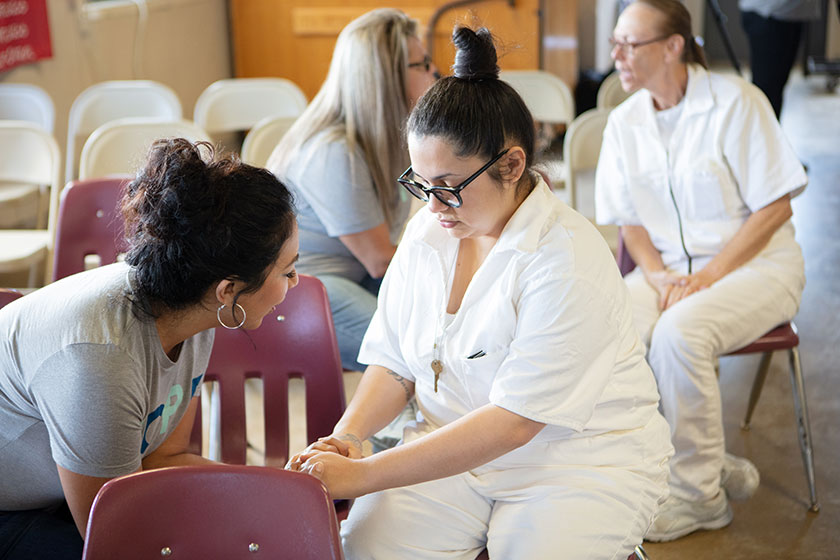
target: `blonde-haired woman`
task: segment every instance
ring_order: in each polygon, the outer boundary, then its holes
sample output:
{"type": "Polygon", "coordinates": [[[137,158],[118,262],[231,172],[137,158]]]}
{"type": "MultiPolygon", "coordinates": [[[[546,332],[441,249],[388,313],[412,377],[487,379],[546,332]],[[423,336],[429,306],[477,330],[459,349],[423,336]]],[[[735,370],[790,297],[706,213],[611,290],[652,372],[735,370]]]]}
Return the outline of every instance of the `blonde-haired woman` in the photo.
{"type": "Polygon", "coordinates": [[[319,93],[274,151],[267,167],[279,177],[283,177],[295,195],[300,232],[300,271],[317,277],[325,284],[330,300],[343,364],[347,369],[363,370],[356,360],[362,339],[375,309],[379,282],[395,252],[397,239],[409,213],[410,201],[393,181],[408,166],[408,156],[401,137],[402,125],[414,103],[434,81],[437,74],[418,36],[418,23],[397,9],[377,9],[355,19],[340,33],[327,77],[319,93]]]}

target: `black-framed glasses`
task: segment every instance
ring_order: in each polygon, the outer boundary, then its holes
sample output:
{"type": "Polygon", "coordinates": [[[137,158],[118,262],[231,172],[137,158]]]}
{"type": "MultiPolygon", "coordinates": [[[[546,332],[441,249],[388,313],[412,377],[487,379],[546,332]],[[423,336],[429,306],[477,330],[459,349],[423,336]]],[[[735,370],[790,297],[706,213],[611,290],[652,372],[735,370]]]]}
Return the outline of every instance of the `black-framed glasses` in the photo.
{"type": "Polygon", "coordinates": [[[425,186],[414,179],[415,175],[411,166],[396,180],[410,193],[417,198],[428,203],[430,195],[434,195],[440,202],[450,207],[459,208],[462,204],[461,191],[490,167],[509,151],[510,147],[500,152],[473,174],[457,186],[452,187],[440,186],[425,186]]]}
{"type": "Polygon", "coordinates": [[[410,68],[422,68],[424,72],[429,72],[433,63],[431,57],[426,53],[422,61],[414,62],[409,62],[407,66],[410,68]]]}
{"type": "Polygon", "coordinates": [[[621,51],[628,55],[633,55],[635,49],[650,44],[664,40],[670,37],[670,34],[657,37],[649,40],[633,42],[621,41],[613,37],[608,38],[612,49],[618,48],[621,51]]]}

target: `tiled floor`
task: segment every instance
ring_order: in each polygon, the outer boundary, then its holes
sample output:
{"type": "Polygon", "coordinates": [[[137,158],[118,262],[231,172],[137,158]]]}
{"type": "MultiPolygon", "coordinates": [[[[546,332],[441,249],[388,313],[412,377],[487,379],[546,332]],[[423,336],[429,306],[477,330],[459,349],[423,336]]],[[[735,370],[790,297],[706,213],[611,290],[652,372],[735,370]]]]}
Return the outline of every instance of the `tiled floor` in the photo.
{"type": "MultiPolygon", "coordinates": [[[[790,85],[782,123],[797,153],[809,168],[810,186],[793,204],[797,238],[804,248],[808,283],[796,322],[801,338],[801,351],[815,452],[817,485],[822,508],[817,514],[807,512],[807,489],[798,446],[786,356],[775,356],[749,432],[739,429],[758,359],[756,355],[721,359],[721,377],[728,450],[752,459],[761,471],[762,483],[756,495],[747,503],[733,503],[735,521],[723,530],[696,533],[672,543],[645,545],[654,560],[697,558],[746,559],[780,558],[801,559],[840,559],[840,431],[835,427],[840,419],[840,289],[836,288],[840,277],[840,93],[826,93],[824,77],[795,78],[790,85]]],[[[302,384],[292,387],[294,407],[291,414],[299,419],[303,416],[302,384]]],[[[294,428],[292,450],[304,447],[303,425],[294,428]]],[[[345,374],[349,400],[361,374],[355,372],[345,374]]]]}

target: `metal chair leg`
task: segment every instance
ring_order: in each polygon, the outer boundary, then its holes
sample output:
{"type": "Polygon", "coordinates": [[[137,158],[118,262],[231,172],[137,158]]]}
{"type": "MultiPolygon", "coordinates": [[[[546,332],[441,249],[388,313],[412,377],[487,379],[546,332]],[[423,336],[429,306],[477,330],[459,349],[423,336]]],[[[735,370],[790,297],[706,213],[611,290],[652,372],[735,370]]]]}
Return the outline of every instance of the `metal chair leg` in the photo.
{"type": "Polygon", "coordinates": [[[798,349],[797,347],[790,349],[789,354],[791,370],[791,379],[799,440],[802,457],[810,493],[810,511],[818,512],[820,507],[818,502],[816,490],[814,462],[810,427],[804,383],[798,349]]]}
{"type": "Polygon", "coordinates": [[[762,390],[764,382],[768,372],[773,351],[762,353],[761,361],[750,392],[747,411],[741,427],[745,430],[749,430],[752,415],[762,390]]]}
{"type": "Polygon", "coordinates": [[[650,560],[650,558],[647,554],[642,545],[638,545],[634,550],[634,555],[637,560],[650,560]]]}

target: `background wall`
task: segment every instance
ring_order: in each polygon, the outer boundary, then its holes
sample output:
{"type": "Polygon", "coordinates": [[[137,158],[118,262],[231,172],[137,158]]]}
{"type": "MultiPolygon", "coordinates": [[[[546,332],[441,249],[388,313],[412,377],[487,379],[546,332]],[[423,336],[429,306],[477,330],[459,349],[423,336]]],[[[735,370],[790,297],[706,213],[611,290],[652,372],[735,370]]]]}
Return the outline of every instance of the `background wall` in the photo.
{"type": "Polygon", "coordinates": [[[186,118],[191,119],[194,103],[201,91],[213,81],[231,76],[230,45],[226,0],[144,0],[148,13],[144,24],[139,25],[139,7],[130,0],[118,0],[90,3],[80,0],[47,0],[53,52],[53,58],[13,69],[0,75],[0,82],[33,83],[45,89],[52,97],[56,107],[55,137],[64,153],[68,112],[73,101],[83,89],[99,81],[118,79],[150,79],[159,81],[173,88],[180,98],[186,118]]]}

